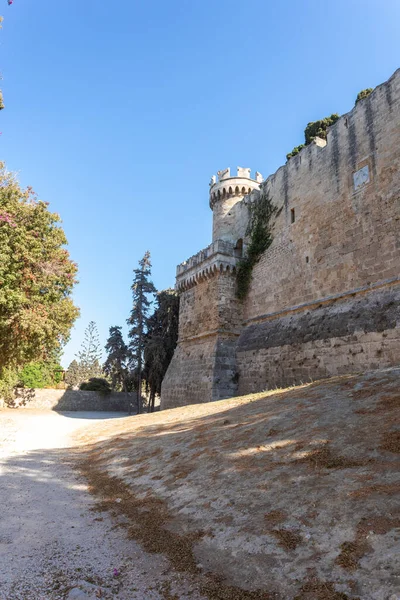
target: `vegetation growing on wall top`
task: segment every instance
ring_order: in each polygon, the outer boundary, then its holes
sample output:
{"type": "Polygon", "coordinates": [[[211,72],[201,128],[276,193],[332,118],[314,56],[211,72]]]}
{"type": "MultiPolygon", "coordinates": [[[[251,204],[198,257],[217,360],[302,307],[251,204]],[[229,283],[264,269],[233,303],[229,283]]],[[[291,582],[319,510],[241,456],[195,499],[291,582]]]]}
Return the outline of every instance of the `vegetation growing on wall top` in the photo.
{"type": "Polygon", "coordinates": [[[277,207],[273,205],[268,192],[262,188],[260,199],[250,206],[250,216],[249,223],[246,234],[250,239],[246,255],[238,264],[236,279],[237,285],[236,294],[239,299],[243,300],[246,296],[248,292],[253,268],[259,260],[261,256],[270,246],[273,240],[272,229],[273,225],[272,220],[278,213],[277,207]]]}
{"type": "Polygon", "coordinates": [[[367,88],[359,92],[356,98],[355,104],[367,97],[373,92],[373,88],[367,88]]]}
{"type": "Polygon", "coordinates": [[[305,139],[305,143],[295,147],[291,152],[286,155],[287,160],[298,154],[304,147],[308,145],[317,137],[322,139],[326,139],[327,135],[327,129],[337,121],[340,117],[340,114],[334,113],[329,116],[314,122],[309,122],[304,131],[305,139]]]}

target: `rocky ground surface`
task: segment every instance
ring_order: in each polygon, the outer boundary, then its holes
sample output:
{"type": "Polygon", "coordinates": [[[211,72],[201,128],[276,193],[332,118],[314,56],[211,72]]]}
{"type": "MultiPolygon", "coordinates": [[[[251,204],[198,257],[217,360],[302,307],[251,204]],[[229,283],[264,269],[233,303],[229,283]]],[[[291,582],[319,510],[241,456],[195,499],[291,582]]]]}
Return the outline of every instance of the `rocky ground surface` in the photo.
{"type": "Polygon", "coordinates": [[[92,600],[99,598],[170,600],[400,600],[400,514],[399,510],[400,394],[400,368],[353,376],[343,377],[294,388],[139,416],[43,412],[26,409],[0,411],[0,600],[92,600]]]}
{"type": "Polygon", "coordinates": [[[144,599],[155,600],[173,598],[173,591],[180,598],[188,598],[188,592],[192,590],[191,598],[199,598],[194,586],[190,584],[188,577],[172,572],[168,560],[161,556],[144,552],[136,542],[128,538],[116,519],[105,513],[94,511],[94,499],[88,492],[86,480],[73,468],[75,464],[71,436],[73,432],[94,431],[99,422],[121,424],[126,420],[118,414],[92,413],[58,413],[20,409],[16,410],[0,410],[0,600],[88,600],[116,598],[123,600],[144,599]]]}
{"type": "Polygon", "coordinates": [[[400,368],[361,375],[341,377],[294,388],[177,409],[117,422],[108,422],[78,436],[82,453],[80,468],[88,479],[91,493],[97,498],[99,510],[110,511],[124,523],[128,537],[139,542],[146,551],[160,553],[167,557],[174,570],[198,579],[201,591],[206,597],[221,600],[235,599],[342,600],[400,600],[400,477],[399,468],[400,434],[400,368]]]}

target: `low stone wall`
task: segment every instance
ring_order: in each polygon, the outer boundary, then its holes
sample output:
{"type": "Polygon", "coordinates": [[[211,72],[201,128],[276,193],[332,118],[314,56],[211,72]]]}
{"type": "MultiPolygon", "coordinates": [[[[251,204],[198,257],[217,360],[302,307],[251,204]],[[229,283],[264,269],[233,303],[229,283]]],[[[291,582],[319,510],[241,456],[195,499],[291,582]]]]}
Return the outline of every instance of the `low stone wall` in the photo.
{"type": "Polygon", "coordinates": [[[129,401],[135,410],[136,408],[136,394],[124,393],[114,393],[105,396],[93,391],[73,390],[45,389],[39,389],[31,390],[25,389],[19,391],[15,400],[15,408],[33,409],[40,410],[73,411],[90,411],[129,412],[129,401]]]}

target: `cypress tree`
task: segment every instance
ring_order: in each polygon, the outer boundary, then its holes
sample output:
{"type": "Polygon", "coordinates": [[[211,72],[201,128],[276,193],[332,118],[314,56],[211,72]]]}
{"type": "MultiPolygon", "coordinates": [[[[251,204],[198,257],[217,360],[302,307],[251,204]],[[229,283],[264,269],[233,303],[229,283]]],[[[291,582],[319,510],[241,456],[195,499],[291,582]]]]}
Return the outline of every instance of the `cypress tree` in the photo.
{"type": "Polygon", "coordinates": [[[131,367],[135,368],[137,373],[137,394],[138,412],[142,413],[142,397],[141,395],[143,356],[145,344],[145,335],[147,331],[149,318],[148,315],[153,296],[156,292],[154,285],[150,280],[151,270],[150,253],[148,250],[139,262],[139,268],[134,270],[134,279],[131,287],[133,299],[133,305],[130,316],[127,322],[130,327],[128,335],[130,341],[129,346],[131,367]]]}

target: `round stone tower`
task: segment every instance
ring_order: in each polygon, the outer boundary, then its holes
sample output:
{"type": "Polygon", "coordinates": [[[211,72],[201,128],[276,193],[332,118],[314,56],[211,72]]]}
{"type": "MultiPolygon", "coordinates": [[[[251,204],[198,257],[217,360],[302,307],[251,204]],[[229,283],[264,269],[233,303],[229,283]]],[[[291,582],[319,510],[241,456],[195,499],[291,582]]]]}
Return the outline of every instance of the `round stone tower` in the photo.
{"type": "Polygon", "coordinates": [[[263,179],[260,173],[256,171],[255,180],[250,177],[251,169],[245,168],[237,167],[237,175],[232,177],[229,168],[218,172],[218,182],[216,176],[212,177],[210,183],[210,207],[213,211],[213,241],[220,239],[231,242],[235,241],[236,217],[233,207],[254,189],[258,189],[263,179]]]}

